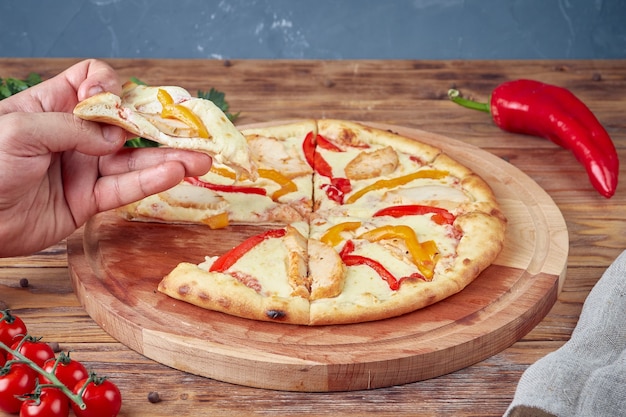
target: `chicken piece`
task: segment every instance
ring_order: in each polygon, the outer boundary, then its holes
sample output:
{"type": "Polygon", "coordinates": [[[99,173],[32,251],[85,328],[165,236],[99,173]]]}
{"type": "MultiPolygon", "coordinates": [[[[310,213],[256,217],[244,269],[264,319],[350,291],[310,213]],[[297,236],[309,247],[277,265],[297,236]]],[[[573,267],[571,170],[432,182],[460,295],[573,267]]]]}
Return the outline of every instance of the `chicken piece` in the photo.
{"type": "Polygon", "coordinates": [[[248,145],[252,156],[252,159],[256,161],[259,168],[270,169],[276,170],[286,177],[291,178],[295,178],[303,175],[307,175],[312,172],[311,168],[303,158],[296,147],[289,147],[289,142],[280,141],[276,139],[254,134],[247,136],[248,145]]]}
{"type": "Polygon", "coordinates": [[[318,299],[335,297],[342,293],[345,281],[346,268],[339,255],[332,247],[316,239],[309,239],[308,244],[309,268],[309,277],[311,281],[311,301],[318,299]]]}
{"type": "Polygon", "coordinates": [[[162,132],[171,136],[182,137],[192,137],[196,133],[194,129],[184,123],[174,119],[168,119],[162,118],[159,114],[139,113],[153,125],[157,127],[162,132]]]}
{"type": "Polygon", "coordinates": [[[225,210],[228,204],[222,197],[207,189],[189,184],[181,183],[170,189],[159,194],[159,198],[164,201],[169,205],[173,207],[190,208],[200,210],[225,210]]]}
{"type": "Polygon", "coordinates": [[[287,270],[289,282],[293,289],[292,295],[308,298],[310,285],[307,273],[307,240],[295,227],[288,225],[286,228],[286,234],[284,239],[284,243],[288,251],[287,270]]]}
{"type": "Polygon", "coordinates": [[[346,165],[345,169],[346,177],[352,180],[357,180],[373,178],[389,174],[393,172],[397,169],[399,162],[398,154],[392,147],[388,146],[371,152],[362,151],[346,165]]]}

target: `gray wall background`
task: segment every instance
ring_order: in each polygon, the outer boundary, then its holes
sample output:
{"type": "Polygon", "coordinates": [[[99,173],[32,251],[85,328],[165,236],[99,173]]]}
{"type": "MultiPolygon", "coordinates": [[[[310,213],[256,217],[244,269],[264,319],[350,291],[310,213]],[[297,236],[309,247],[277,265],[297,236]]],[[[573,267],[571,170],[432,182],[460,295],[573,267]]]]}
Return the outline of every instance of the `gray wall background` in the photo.
{"type": "Polygon", "coordinates": [[[186,58],[232,59],[243,58],[331,59],[579,59],[626,58],[626,0],[275,0],[0,0],[0,57],[186,58]]]}

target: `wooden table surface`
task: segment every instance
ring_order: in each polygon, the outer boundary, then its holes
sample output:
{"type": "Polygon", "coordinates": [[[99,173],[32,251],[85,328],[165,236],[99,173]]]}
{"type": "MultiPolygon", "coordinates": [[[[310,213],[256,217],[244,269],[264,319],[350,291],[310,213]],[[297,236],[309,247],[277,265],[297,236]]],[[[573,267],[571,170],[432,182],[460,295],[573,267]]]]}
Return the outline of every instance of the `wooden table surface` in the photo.
{"type": "MultiPolygon", "coordinates": [[[[569,88],[591,108],[612,136],[622,161],[626,155],[626,61],[325,61],[109,60],[124,81],[133,75],[152,85],[175,84],[193,91],[215,88],[224,92],[233,112],[241,112],[238,125],[283,119],[330,117],[392,124],[425,130],[478,146],[505,159],[535,180],[553,199],[562,212],[569,230],[570,244],[565,283],[554,307],[540,324],[513,346],[482,362],[456,372],[425,381],[366,391],[319,393],[281,392],[233,385],[181,372],[149,360],[113,339],[88,316],[74,295],[68,273],[65,241],[32,256],[0,259],[0,303],[24,319],[31,333],[49,342],[58,342],[61,348],[100,374],[109,376],[121,389],[124,399],[120,416],[276,416],[293,415],[316,416],[413,416],[418,415],[497,416],[503,413],[513,397],[519,377],[530,364],[567,342],[576,323],[586,296],[608,266],[626,246],[626,185],[622,184],[612,199],[603,198],[590,186],[585,173],[572,154],[543,139],[505,133],[493,125],[489,115],[461,108],[446,99],[449,87],[458,87],[467,96],[486,101],[491,90],[503,81],[527,77],[569,88]],[[157,391],[163,400],[153,405],[147,399],[149,391],[157,391]],[[19,287],[21,278],[28,278],[28,288],[19,287]]],[[[73,59],[22,59],[0,58],[0,77],[23,77],[35,71],[47,79],[77,61],[73,59]]]]}

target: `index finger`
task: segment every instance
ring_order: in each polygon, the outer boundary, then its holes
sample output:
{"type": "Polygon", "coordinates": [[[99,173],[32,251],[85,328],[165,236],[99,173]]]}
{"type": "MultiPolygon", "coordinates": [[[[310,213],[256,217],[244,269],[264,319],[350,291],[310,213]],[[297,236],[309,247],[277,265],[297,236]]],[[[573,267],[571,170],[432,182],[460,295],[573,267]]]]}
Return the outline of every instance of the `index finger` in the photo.
{"type": "Polygon", "coordinates": [[[121,85],[115,70],[105,62],[93,59],[88,59],[75,64],[56,76],[6,99],[0,102],[0,114],[15,112],[71,112],[78,102],[102,91],[109,91],[115,94],[121,93],[121,85]]]}

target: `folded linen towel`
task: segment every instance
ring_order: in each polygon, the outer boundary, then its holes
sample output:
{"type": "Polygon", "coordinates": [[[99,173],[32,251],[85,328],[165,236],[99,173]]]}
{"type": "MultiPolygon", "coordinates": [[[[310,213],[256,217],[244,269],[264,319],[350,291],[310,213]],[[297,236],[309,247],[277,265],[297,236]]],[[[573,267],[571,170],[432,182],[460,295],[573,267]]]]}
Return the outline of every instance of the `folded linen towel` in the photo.
{"type": "Polygon", "coordinates": [[[584,304],[579,321],[569,341],[559,349],[542,358],[528,368],[521,377],[513,400],[504,417],[579,417],[626,416],[626,251],[624,251],[605,272],[588,296],[584,304]]]}

